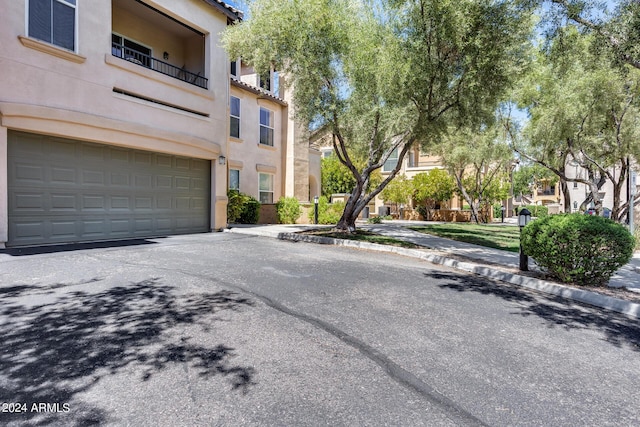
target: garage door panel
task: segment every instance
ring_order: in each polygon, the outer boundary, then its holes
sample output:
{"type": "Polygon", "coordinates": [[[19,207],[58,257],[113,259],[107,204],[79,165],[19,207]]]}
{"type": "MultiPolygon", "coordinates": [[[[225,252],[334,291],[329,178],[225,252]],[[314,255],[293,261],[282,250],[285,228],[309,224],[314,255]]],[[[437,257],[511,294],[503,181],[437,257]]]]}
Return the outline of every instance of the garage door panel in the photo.
{"type": "Polygon", "coordinates": [[[106,146],[95,144],[85,143],[81,143],[81,155],[83,159],[90,162],[91,161],[101,162],[105,161],[105,151],[109,148],[106,146]]]}
{"type": "Polygon", "coordinates": [[[77,181],[77,170],[74,168],[67,168],[51,166],[51,184],[74,185],[77,181]]]}
{"type": "Polygon", "coordinates": [[[111,173],[110,181],[110,185],[116,187],[120,186],[125,187],[129,187],[130,185],[130,176],[129,174],[119,173],[111,173]]]}
{"type": "Polygon", "coordinates": [[[209,231],[211,161],[75,141],[9,131],[9,245],[27,245],[163,235],[209,231]]]}
{"type": "Polygon", "coordinates": [[[78,206],[77,197],[75,194],[51,194],[50,200],[51,204],[51,210],[61,212],[74,212],[78,210],[78,206]]]}
{"type": "Polygon", "coordinates": [[[64,220],[60,221],[56,220],[51,220],[51,239],[73,239],[78,233],[77,226],[79,221],[72,221],[64,220]]]}
{"type": "Polygon", "coordinates": [[[9,201],[13,201],[13,205],[16,212],[27,212],[31,213],[36,212],[46,212],[46,205],[45,196],[40,193],[18,192],[13,194],[9,201]]]}

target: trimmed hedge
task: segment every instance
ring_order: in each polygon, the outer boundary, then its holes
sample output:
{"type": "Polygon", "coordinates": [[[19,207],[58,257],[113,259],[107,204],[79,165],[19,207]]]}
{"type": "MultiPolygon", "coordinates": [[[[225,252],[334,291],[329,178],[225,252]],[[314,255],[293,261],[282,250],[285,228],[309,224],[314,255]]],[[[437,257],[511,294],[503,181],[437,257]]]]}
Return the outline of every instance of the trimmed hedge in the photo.
{"type": "Polygon", "coordinates": [[[548,208],[547,206],[539,205],[526,205],[526,206],[518,208],[519,213],[522,208],[526,208],[531,212],[531,216],[534,217],[540,218],[548,216],[548,208]]]}
{"type": "Polygon", "coordinates": [[[589,286],[605,286],[614,273],[631,259],[635,244],[635,238],[621,225],[603,217],[575,213],[546,216],[531,222],[523,229],[521,239],[523,252],[535,259],[538,265],[563,282],[589,286]]]}
{"type": "Polygon", "coordinates": [[[259,217],[261,205],[259,201],[251,196],[247,195],[236,190],[229,190],[228,193],[227,218],[227,223],[257,224],[259,217]]]}
{"type": "Polygon", "coordinates": [[[299,217],[301,216],[302,212],[298,199],[294,197],[281,197],[276,204],[276,209],[279,223],[284,224],[295,224],[299,217]]]}

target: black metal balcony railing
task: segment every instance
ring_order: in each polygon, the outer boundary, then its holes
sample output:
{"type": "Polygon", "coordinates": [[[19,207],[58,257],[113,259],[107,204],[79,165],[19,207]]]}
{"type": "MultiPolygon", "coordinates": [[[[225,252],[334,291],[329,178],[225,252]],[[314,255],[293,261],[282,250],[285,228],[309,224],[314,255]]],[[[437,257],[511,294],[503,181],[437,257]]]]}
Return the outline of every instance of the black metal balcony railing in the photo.
{"type": "Polygon", "coordinates": [[[172,65],[141,52],[126,47],[117,43],[112,43],[112,55],[129,61],[136,64],[149,68],[155,71],[177,79],[197,86],[206,89],[208,88],[208,79],[204,77],[186,70],[172,65]]]}

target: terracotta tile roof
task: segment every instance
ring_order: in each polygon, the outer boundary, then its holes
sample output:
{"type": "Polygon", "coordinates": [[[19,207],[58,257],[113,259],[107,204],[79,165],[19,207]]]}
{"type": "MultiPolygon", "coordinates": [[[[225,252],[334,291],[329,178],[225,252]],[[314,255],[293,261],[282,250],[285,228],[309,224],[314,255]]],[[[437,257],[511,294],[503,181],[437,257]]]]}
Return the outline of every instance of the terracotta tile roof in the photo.
{"type": "Polygon", "coordinates": [[[243,20],[243,12],[231,6],[220,0],[202,0],[211,5],[219,10],[229,18],[233,20],[243,20]]]}
{"type": "Polygon", "coordinates": [[[243,89],[275,102],[283,106],[288,106],[287,102],[283,99],[276,96],[262,88],[251,85],[247,83],[243,82],[232,76],[231,79],[231,85],[235,86],[241,89],[243,89]]]}

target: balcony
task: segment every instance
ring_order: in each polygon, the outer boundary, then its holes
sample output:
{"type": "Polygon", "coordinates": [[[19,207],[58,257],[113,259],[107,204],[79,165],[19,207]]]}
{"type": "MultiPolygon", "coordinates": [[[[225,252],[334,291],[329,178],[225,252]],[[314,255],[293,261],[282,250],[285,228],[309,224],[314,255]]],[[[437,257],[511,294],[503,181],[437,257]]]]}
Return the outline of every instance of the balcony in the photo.
{"type": "Polygon", "coordinates": [[[149,68],[155,71],[172,77],[185,82],[190,83],[205,89],[208,89],[208,79],[200,75],[200,73],[193,73],[183,68],[178,67],[153,57],[147,54],[125,46],[116,42],[112,42],[112,55],[126,60],[144,67],[149,68]]]}
{"type": "Polygon", "coordinates": [[[205,35],[183,22],[171,17],[139,0],[112,0],[112,55],[140,66],[202,88],[208,89],[208,80],[205,76],[205,35]]]}

